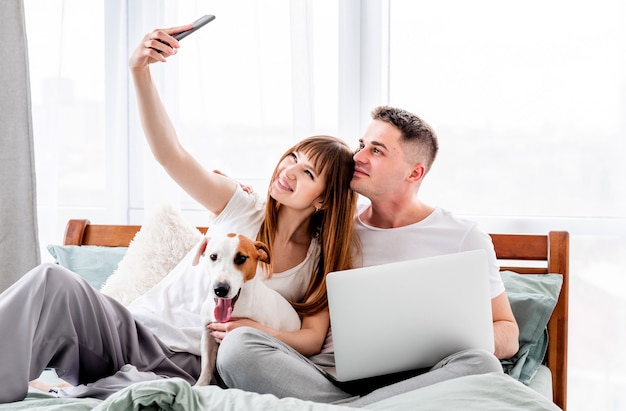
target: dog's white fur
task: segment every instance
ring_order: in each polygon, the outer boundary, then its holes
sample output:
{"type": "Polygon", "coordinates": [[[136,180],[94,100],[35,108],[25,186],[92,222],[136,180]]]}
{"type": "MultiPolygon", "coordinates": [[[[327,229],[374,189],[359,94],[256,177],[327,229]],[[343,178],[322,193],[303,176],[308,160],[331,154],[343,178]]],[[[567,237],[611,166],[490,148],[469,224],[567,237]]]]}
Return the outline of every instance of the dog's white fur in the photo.
{"type": "Polygon", "coordinates": [[[230,318],[248,318],[271,328],[286,331],[294,331],[300,329],[301,323],[299,316],[289,302],[276,291],[270,288],[256,274],[259,261],[269,263],[270,259],[267,246],[259,241],[253,241],[245,236],[232,233],[223,237],[213,238],[209,241],[205,238],[198,247],[193,265],[199,265],[206,275],[210,276],[210,292],[202,307],[201,313],[204,327],[201,340],[201,374],[196,385],[201,386],[209,384],[214,371],[218,344],[210,335],[206,325],[216,321],[215,311],[217,297],[231,299],[238,296],[230,318]]]}

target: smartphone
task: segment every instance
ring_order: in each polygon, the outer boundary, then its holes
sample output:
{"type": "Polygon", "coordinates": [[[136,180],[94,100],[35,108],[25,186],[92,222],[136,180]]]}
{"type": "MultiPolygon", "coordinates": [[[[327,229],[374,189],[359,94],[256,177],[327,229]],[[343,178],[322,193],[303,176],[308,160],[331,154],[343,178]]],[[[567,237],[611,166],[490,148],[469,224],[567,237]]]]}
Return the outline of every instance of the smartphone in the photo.
{"type": "Polygon", "coordinates": [[[173,36],[176,40],[180,40],[191,34],[207,24],[215,19],[215,15],[205,15],[193,22],[193,27],[190,29],[174,35],[173,36]]]}

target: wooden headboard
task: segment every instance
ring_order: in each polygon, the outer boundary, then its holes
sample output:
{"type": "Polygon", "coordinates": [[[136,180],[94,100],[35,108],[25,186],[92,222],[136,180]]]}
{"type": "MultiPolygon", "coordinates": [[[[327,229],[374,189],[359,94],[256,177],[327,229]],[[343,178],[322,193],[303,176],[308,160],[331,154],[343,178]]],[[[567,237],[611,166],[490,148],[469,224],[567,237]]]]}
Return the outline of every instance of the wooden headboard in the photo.
{"type": "MultiPolygon", "coordinates": [[[[553,402],[562,409],[566,410],[567,375],[568,321],[569,265],[569,233],[562,231],[552,231],[545,235],[509,234],[491,234],[497,256],[502,270],[510,270],[522,274],[558,273],[563,276],[562,289],[556,306],[548,325],[550,339],[546,359],[546,363],[552,374],[553,402]]],[[[68,220],[64,240],[65,245],[127,246],[141,227],[137,225],[95,225],[86,220],[68,220]]],[[[207,227],[197,227],[201,232],[206,233],[207,227]]]]}

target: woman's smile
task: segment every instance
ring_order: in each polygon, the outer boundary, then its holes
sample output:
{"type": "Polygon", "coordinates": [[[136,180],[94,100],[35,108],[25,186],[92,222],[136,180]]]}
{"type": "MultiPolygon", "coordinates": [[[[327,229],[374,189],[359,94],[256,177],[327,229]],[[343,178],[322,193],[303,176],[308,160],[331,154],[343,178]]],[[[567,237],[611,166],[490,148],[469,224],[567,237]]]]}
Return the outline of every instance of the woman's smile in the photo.
{"type": "Polygon", "coordinates": [[[289,191],[292,192],[293,190],[286,180],[280,176],[276,179],[276,183],[277,187],[285,191],[289,191]]]}

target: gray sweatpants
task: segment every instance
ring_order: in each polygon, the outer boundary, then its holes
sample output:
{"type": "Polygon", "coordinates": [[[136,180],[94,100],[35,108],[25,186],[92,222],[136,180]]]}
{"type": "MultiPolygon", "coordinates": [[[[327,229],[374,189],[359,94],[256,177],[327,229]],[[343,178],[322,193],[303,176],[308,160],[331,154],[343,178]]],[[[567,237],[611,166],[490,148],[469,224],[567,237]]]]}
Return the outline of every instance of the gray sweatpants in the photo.
{"type": "MultiPolygon", "coordinates": [[[[191,354],[173,352],[148,329],[137,322],[126,308],[112,299],[100,293],[77,275],[55,264],[45,263],[33,269],[0,295],[0,380],[2,384],[0,391],[0,403],[19,401],[26,396],[29,381],[37,378],[46,367],[55,368],[60,377],[73,385],[90,383],[103,378],[113,376],[126,364],[131,364],[141,373],[151,374],[155,376],[180,377],[193,384],[199,374],[200,364],[199,357],[191,354]]],[[[112,386],[127,385],[134,381],[113,381],[112,386]]]]}
{"type": "Polygon", "coordinates": [[[284,343],[258,330],[248,327],[241,327],[229,332],[218,349],[217,368],[224,382],[227,386],[255,392],[273,394],[280,398],[291,397],[325,403],[339,403],[355,407],[360,407],[389,397],[461,376],[494,372],[503,372],[500,362],[492,353],[479,349],[462,351],[446,358],[431,368],[379,377],[348,383],[338,383],[323,368],[335,366],[332,354],[321,354],[308,358],[303,356],[284,343]]]}

